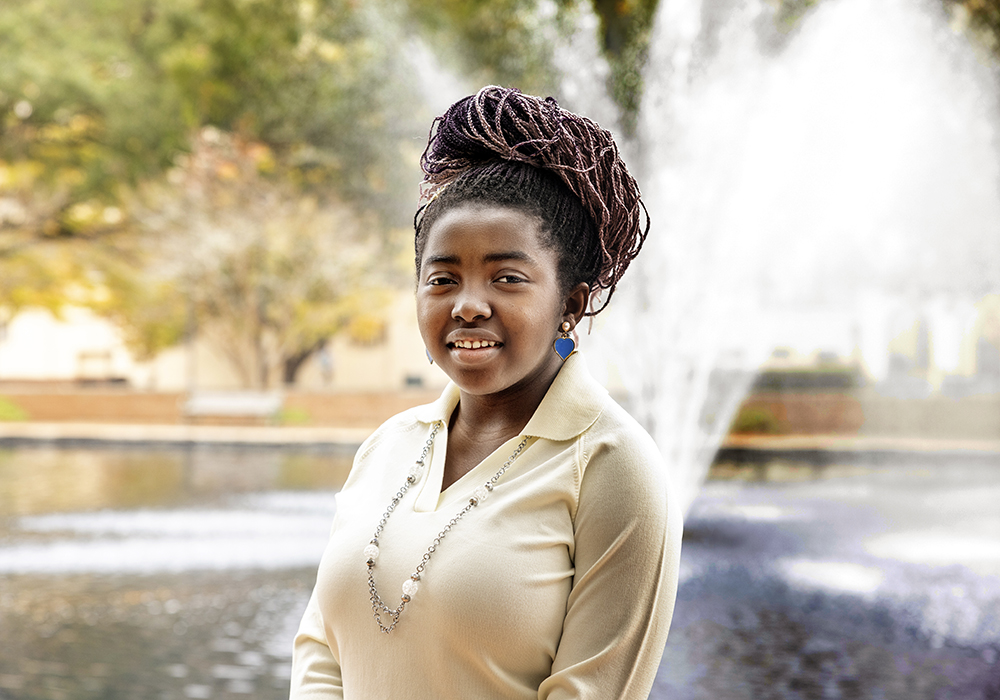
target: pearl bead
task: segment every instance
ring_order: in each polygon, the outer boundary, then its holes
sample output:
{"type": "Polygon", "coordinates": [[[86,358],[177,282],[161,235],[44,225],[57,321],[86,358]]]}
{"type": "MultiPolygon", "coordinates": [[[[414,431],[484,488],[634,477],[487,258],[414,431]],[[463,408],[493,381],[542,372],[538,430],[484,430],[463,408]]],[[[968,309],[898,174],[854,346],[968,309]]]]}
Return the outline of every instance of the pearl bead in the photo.
{"type": "Polygon", "coordinates": [[[376,560],[379,556],[379,549],[377,545],[373,544],[368,544],[364,549],[363,553],[366,560],[376,560]]]}
{"type": "Polygon", "coordinates": [[[490,491],[484,486],[480,486],[475,489],[474,494],[475,498],[480,502],[484,501],[488,498],[490,491]]]}
{"type": "Polygon", "coordinates": [[[418,582],[412,579],[406,579],[402,585],[402,590],[403,594],[408,596],[412,596],[416,594],[419,587],[418,582]]]}

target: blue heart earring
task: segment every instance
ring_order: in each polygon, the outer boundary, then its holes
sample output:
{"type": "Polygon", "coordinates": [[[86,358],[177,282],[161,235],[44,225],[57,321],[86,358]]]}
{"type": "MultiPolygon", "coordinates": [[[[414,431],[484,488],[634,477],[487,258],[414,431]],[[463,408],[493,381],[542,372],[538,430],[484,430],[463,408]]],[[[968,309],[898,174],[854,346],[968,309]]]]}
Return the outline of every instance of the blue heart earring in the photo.
{"type": "Polygon", "coordinates": [[[554,342],[553,346],[555,351],[563,361],[576,352],[576,341],[568,334],[572,327],[568,321],[564,321],[561,325],[562,334],[554,342]]]}
{"type": "Polygon", "coordinates": [[[434,361],[428,350],[425,347],[425,352],[428,360],[430,364],[434,365],[434,361]]]}

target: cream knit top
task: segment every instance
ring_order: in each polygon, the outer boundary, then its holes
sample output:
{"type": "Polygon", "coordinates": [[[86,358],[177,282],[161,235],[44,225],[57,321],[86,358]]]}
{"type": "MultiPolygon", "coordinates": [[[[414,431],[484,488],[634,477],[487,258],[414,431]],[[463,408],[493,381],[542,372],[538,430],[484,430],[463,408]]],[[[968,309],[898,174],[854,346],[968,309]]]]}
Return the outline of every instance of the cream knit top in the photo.
{"type": "Polygon", "coordinates": [[[317,582],[294,642],[291,700],[354,700],[585,699],[647,699],[665,644],[676,592],[682,525],[658,451],[644,430],[591,378],[579,353],[568,358],[524,430],[441,493],[449,419],[460,398],[458,388],[450,384],[436,402],[406,411],[385,422],[361,447],[338,502],[330,539],[319,566],[317,582]],[[403,497],[382,532],[374,574],[380,596],[391,608],[399,604],[402,583],[407,580],[435,536],[464,506],[475,489],[490,479],[528,435],[528,445],[488,496],[450,531],[433,555],[394,632],[382,634],[373,618],[364,550],[393,495],[399,490],[437,420],[443,422],[427,460],[428,469],[403,497]]]}

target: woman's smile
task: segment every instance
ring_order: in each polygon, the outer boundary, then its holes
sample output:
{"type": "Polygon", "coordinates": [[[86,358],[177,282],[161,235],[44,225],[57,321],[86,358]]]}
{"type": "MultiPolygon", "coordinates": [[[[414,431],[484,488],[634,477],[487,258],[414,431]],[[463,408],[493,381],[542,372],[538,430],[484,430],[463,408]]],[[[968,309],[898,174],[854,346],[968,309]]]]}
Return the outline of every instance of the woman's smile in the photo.
{"type": "Polygon", "coordinates": [[[451,355],[456,363],[474,365],[491,361],[501,352],[503,344],[495,340],[485,339],[459,339],[447,344],[451,355]]]}

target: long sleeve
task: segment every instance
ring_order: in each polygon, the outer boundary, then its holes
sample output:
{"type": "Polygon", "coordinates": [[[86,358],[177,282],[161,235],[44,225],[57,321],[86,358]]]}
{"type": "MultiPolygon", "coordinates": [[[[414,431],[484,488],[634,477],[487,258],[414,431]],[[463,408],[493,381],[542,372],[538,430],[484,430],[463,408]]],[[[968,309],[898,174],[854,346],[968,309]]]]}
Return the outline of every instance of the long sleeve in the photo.
{"type": "Polygon", "coordinates": [[[315,589],[311,596],[294,641],[293,652],[290,700],[340,700],[344,698],[340,666],[333,654],[327,641],[316,595],[315,589]]]}
{"type": "Polygon", "coordinates": [[[646,436],[632,433],[613,443],[581,448],[583,455],[592,450],[582,481],[578,511],[575,520],[575,572],[563,630],[550,676],[540,685],[539,700],[590,699],[645,700],[650,691],[666,640],[676,593],[682,524],[679,509],[671,501],[658,454],[646,436]]]}

